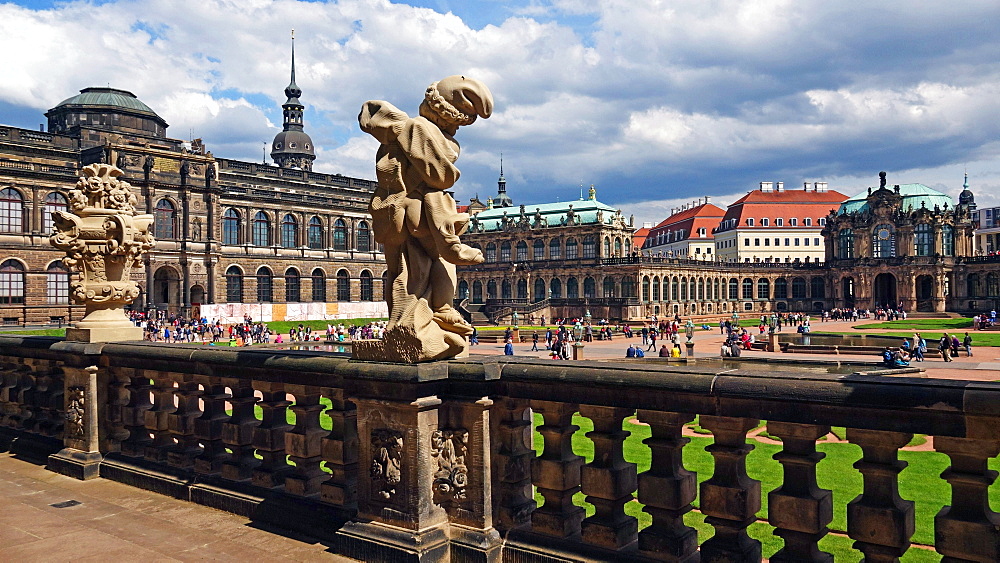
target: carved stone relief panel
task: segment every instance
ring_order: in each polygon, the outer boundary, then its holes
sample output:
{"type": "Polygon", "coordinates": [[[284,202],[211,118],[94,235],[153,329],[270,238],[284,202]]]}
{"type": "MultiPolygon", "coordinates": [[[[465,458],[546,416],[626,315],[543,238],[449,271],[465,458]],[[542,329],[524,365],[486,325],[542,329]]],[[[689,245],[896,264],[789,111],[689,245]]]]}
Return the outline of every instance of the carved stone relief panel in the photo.
{"type": "Polygon", "coordinates": [[[85,438],[85,429],[84,416],[86,407],[85,400],[85,388],[82,386],[74,386],[69,388],[69,394],[67,398],[67,407],[65,415],[66,422],[65,427],[65,433],[67,438],[81,440],[85,438]]]}
{"type": "Polygon", "coordinates": [[[468,471],[465,461],[467,451],[469,432],[465,429],[441,429],[433,432],[431,439],[431,456],[435,458],[437,463],[437,469],[434,474],[433,489],[435,504],[446,506],[459,504],[459,501],[466,499],[466,488],[468,484],[468,471]]]}
{"type": "Polygon", "coordinates": [[[377,500],[386,501],[393,500],[396,495],[401,492],[401,464],[403,444],[403,436],[401,432],[385,428],[372,430],[371,437],[373,459],[370,468],[370,475],[372,483],[372,495],[377,500]]]}

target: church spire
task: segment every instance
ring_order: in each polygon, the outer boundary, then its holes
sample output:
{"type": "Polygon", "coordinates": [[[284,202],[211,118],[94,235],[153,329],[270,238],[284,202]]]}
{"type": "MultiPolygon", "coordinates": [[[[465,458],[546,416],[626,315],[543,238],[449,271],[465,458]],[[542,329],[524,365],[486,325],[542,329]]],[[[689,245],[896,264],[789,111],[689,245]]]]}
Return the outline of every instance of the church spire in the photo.
{"type": "Polygon", "coordinates": [[[513,207],[513,202],[506,192],[506,182],[503,171],[503,163],[502,152],[500,155],[500,175],[498,179],[498,193],[495,198],[494,207],[513,207]]]}
{"type": "Polygon", "coordinates": [[[273,139],[271,156],[277,166],[284,168],[298,168],[304,170],[310,170],[315,154],[311,139],[303,130],[303,118],[304,108],[299,99],[302,93],[296,82],[295,69],[294,28],[291,35],[291,63],[290,82],[284,91],[287,99],[282,105],[283,113],[283,130],[273,139]]]}

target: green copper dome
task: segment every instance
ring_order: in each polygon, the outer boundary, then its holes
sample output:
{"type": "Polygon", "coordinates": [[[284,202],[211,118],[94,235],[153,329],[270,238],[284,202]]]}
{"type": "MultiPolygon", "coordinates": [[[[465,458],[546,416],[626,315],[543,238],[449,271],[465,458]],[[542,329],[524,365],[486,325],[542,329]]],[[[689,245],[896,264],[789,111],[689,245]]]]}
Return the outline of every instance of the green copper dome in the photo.
{"type": "MultiPolygon", "coordinates": [[[[899,193],[903,197],[902,206],[904,211],[910,208],[917,209],[923,206],[932,209],[936,205],[942,208],[946,207],[954,207],[954,203],[951,197],[941,192],[919,183],[912,184],[900,184],[899,193]]],[[[868,208],[868,200],[870,193],[866,190],[852,197],[841,204],[837,214],[843,214],[862,211],[868,208]]]]}
{"type": "Polygon", "coordinates": [[[141,101],[131,92],[124,90],[107,87],[92,87],[83,89],[80,93],[65,100],[58,104],[54,109],[71,106],[105,107],[129,111],[159,117],[154,111],[141,101]]]}

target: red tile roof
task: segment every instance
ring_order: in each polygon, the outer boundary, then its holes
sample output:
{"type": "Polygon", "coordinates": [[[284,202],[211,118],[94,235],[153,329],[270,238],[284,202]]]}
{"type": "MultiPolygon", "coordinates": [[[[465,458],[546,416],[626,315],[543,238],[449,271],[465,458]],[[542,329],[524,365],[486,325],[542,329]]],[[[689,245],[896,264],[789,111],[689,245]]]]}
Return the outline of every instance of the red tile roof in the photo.
{"type": "MultiPolygon", "coordinates": [[[[671,242],[693,238],[703,240],[713,240],[712,230],[716,228],[726,212],[718,206],[709,203],[700,205],[675,213],[655,226],[647,236],[651,238],[658,237],[661,232],[683,230],[685,234],[685,239],[677,239],[671,242]],[[706,228],[706,236],[702,237],[692,236],[700,228],[706,228]]],[[[651,245],[656,244],[651,241],[651,245]]]]}
{"type": "Polygon", "coordinates": [[[820,227],[819,219],[827,216],[831,209],[837,209],[842,202],[847,200],[848,196],[836,191],[819,192],[800,190],[788,190],[768,192],[753,190],[729,206],[722,221],[735,220],[738,229],[803,228],[805,218],[812,218],[812,228],[820,227]],[[761,226],[761,218],[769,218],[769,226],[761,226]],[[798,218],[798,225],[793,226],[789,224],[791,218],[798,218]],[[746,223],[747,218],[754,218],[754,225],[749,227],[746,223]],[[779,227],[774,223],[777,218],[783,219],[783,225],[779,227]]]}
{"type": "Polygon", "coordinates": [[[651,229],[648,227],[643,227],[634,232],[632,237],[633,243],[633,248],[642,248],[645,241],[651,229]]]}

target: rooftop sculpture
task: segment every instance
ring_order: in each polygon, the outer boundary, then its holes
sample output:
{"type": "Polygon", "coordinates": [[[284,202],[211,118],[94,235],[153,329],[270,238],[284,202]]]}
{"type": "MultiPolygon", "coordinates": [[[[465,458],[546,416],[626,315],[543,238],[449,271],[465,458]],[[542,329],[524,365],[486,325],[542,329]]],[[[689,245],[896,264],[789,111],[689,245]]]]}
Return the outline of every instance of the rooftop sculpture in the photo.
{"type": "Polygon", "coordinates": [[[453,137],[460,126],[469,126],[479,117],[487,118],[492,114],[493,100],[489,89],[481,81],[456,75],[431,84],[426,91],[417,117],[411,117],[386,101],[366,101],[358,118],[360,128],[382,143],[376,155],[377,188],[369,205],[375,240],[383,245],[387,266],[385,297],[389,310],[389,325],[382,341],[355,341],[353,348],[354,358],[409,363],[459,357],[467,352],[467,337],[474,329],[452,305],[456,283],[456,265],[471,265],[483,262],[482,252],[461,242],[459,237],[467,228],[469,214],[457,212],[455,200],[447,191],[458,181],[461,172],[454,166],[461,149],[453,137]]]}

